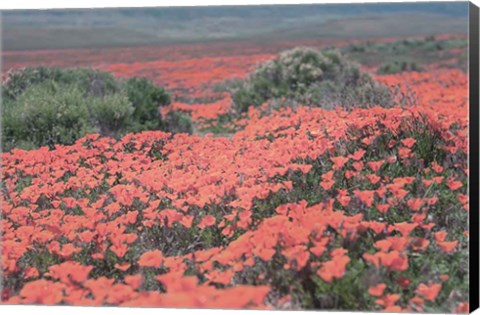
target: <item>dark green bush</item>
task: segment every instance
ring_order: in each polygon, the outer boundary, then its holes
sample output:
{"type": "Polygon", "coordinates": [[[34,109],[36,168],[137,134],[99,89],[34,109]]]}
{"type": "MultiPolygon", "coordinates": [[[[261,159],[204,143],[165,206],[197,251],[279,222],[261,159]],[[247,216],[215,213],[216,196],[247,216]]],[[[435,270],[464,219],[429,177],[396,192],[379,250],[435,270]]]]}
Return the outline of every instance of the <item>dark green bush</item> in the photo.
{"type": "Polygon", "coordinates": [[[165,121],[166,129],[174,133],[187,133],[191,134],[193,131],[192,121],[190,116],[186,113],[179,111],[170,111],[166,116],[165,121]]]}
{"type": "Polygon", "coordinates": [[[406,71],[415,71],[419,72],[424,70],[422,66],[415,62],[401,61],[395,60],[397,61],[383,63],[377,70],[378,75],[379,74],[393,74],[400,73],[406,71]]]}
{"type": "Polygon", "coordinates": [[[146,130],[157,130],[187,132],[192,130],[191,121],[181,114],[171,114],[167,121],[163,121],[158,108],[170,104],[170,95],[162,88],[154,85],[145,78],[134,78],[127,80],[117,79],[109,73],[88,69],[66,69],[38,67],[11,71],[2,85],[2,120],[3,130],[2,134],[3,150],[9,150],[15,147],[29,149],[47,145],[52,148],[57,144],[71,144],[88,133],[94,132],[113,137],[119,137],[129,132],[136,132],[146,130]]]}
{"type": "Polygon", "coordinates": [[[134,107],[133,118],[134,123],[133,124],[132,129],[136,131],[159,129],[162,127],[162,121],[159,109],[159,107],[164,106],[169,104],[171,100],[169,94],[162,88],[153,85],[150,81],[145,78],[131,78],[126,82],[125,87],[128,97],[134,107]]]}
{"type": "Polygon", "coordinates": [[[306,105],[330,108],[339,105],[344,107],[359,106],[367,107],[372,105],[391,106],[392,102],[388,89],[375,82],[369,75],[361,72],[357,65],[345,59],[339,52],[332,50],[322,52],[309,48],[296,48],[280,54],[277,58],[262,65],[245,80],[231,85],[232,97],[235,111],[239,113],[246,112],[249,106],[259,106],[268,100],[277,99],[285,99],[306,105]]]}

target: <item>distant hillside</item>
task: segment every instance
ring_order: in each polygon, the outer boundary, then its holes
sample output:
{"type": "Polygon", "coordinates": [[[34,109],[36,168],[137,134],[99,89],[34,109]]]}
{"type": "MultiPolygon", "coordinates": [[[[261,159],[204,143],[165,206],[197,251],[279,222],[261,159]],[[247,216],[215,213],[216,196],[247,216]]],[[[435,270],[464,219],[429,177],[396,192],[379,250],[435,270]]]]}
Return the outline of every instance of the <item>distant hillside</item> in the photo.
{"type": "Polygon", "coordinates": [[[467,33],[468,2],[432,2],[427,3],[334,4],[300,5],[182,7],[158,8],[49,10],[18,10],[2,12],[3,50],[12,50],[125,46],[162,43],[255,38],[296,38],[301,37],[326,38],[353,38],[432,34],[445,33],[467,33]]]}

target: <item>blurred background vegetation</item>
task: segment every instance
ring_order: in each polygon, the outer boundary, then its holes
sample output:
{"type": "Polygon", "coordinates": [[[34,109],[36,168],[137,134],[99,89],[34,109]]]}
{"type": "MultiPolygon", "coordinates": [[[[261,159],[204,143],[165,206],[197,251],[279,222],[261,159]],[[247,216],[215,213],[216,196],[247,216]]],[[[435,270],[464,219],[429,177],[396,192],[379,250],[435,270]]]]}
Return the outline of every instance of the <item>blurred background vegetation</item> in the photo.
{"type": "Polygon", "coordinates": [[[66,48],[85,48],[164,44],[180,42],[201,42],[219,40],[252,40],[297,39],[348,38],[357,39],[377,37],[432,35],[444,33],[467,34],[468,20],[468,2],[426,2],[420,3],[331,4],[230,6],[142,8],[108,9],[48,10],[22,10],[2,12],[3,50],[20,50],[66,48]]]}

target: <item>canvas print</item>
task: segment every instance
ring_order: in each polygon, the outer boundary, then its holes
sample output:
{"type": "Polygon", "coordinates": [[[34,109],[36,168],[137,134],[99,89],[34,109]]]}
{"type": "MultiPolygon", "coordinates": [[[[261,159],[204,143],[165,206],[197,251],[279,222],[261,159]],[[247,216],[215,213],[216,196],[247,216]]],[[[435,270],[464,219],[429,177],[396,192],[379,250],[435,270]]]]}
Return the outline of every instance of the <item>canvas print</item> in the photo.
{"type": "Polygon", "coordinates": [[[469,33],[469,15],[474,7],[467,2],[425,2],[407,3],[214,6],[47,10],[6,10],[2,12],[1,199],[1,304],[292,310],[336,310],[388,312],[468,313],[479,294],[470,292],[470,262],[470,210],[479,212],[469,201],[469,33]]]}

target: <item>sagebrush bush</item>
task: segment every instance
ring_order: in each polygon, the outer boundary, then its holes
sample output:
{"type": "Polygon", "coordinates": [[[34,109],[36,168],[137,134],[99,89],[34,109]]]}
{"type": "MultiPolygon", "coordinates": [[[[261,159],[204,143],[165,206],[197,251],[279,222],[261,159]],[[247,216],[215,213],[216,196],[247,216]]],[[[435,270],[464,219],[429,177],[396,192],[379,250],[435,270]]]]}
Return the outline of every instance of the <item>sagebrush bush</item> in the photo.
{"type": "Polygon", "coordinates": [[[100,98],[92,98],[89,105],[90,112],[95,123],[99,128],[102,135],[114,136],[121,133],[123,131],[129,130],[129,124],[133,123],[132,116],[134,112],[134,107],[126,95],[120,94],[113,94],[115,95],[110,95],[100,98]]]}
{"type": "Polygon", "coordinates": [[[389,42],[368,41],[345,46],[340,49],[349,58],[363,65],[370,66],[376,66],[384,64],[400,62],[404,59],[414,63],[421,68],[430,64],[447,63],[449,67],[456,67],[465,70],[464,63],[448,63],[449,60],[457,59],[459,55],[466,54],[468,42],[465,38],[453,38],[443,39],[432,36],[428,36],[424,38],[412,38],[389,42]]]}
{"type": "Polygon", "coordinates": [[[170,111],[166,116],[165,120],[166,128],[170,131],[174,133],[187,133],[191,134],[193,131],[192,121],[190,116],[186,113],[179,111],[170,111]]]}
{"type": "Polygon", "coordinates": [[[415,62],[412,62],[396,60],[397,61],[387,62],[383,63],[377,70],[378,75],[379,74],[393,74],[400,73],[406,71],[415,71],[419,72],[424,70],[422,66],[415,62]]]}
{"type": "Polygon", "coordinates": [[[46,81],[26,89],[14,102],[5,102],[2,115],[3,135],[3,148],[8,150],[14,147],[30,148],[47,145],[51,147],[55,144],[73,144],[75,140],[90,132],[96,132],[97,129],[89,118],[89,112],[88,103],[85,99],[81,90],[74,86],[58,86],[55,82],[46,81]]]}
{"type": "Polygon", "coordinates": [[[3,103],[2,116],[3,131],[2,135],[3,149],[8,150],[17,147],[28,149],[47,145],[53,148],[55,144],[71,144],[88,133],[94,132],[113,137],[120,137],[126,133],[147,130],[182,131],[191,130],[191,120],[184,118],[171,119],[168,123],[162,119],[159,108],[170,104],[170,95],[161,87],[156,86],[145,78],[133,78],[128,80],[116,79],[112,74],[87,68],[67,69],[37,67],[11,71],[2,85],[2,99],[3,103]]]}
{"type": "Polygon", "coordinates": [[[320,51],[310,48],[296,48],[282,53],[275,59],[267,62],[259,67],[244,81],[237,82],[231,86],[232,96],[235,112],[244,112],[252,105],[257,107],[268,100],[277,99],[286,99],[306,105],[328,108],[332,108],[338,105],[345,107],[378,105],[383,106],[391,106],[392,102],[387,89],[374,81],[368,74],[362,73],[357,65],[349,61],[336,50],[320,51]]]}
{"type": "Polygon", "coordinates": [[[2,94],[4,101],[9,101],[15,99],[31,86],[39,84],[45,81],[51,81],[66,85],[75,85],[87,95],[94,96],[102,96],[120,91],[121,87],[119,82],[115,79],[113,75],[107,72],[98,71],[88,68],[67,69],[55,68],[51,68],[40,66],[38,67],[30,67],[20,70],[13,70],[8,73],[7,79],[2,86],[2,94]]]}
{"type": "Polygon", "coordinates": [[[379,52],[387,56],[411,54],[417,52],[421,52],[424,54],[455,48],[465,48],[468,46],[468,42],[464,39],[439,39],[434,36],[428,36],[424,38],[418,38],[404,39],[392,42],[381,42],[369,41],[362,43],[349,45],[342,48],[342,51],[348,54],[353,53],[369,53],[371,54],[379,52]]]}

